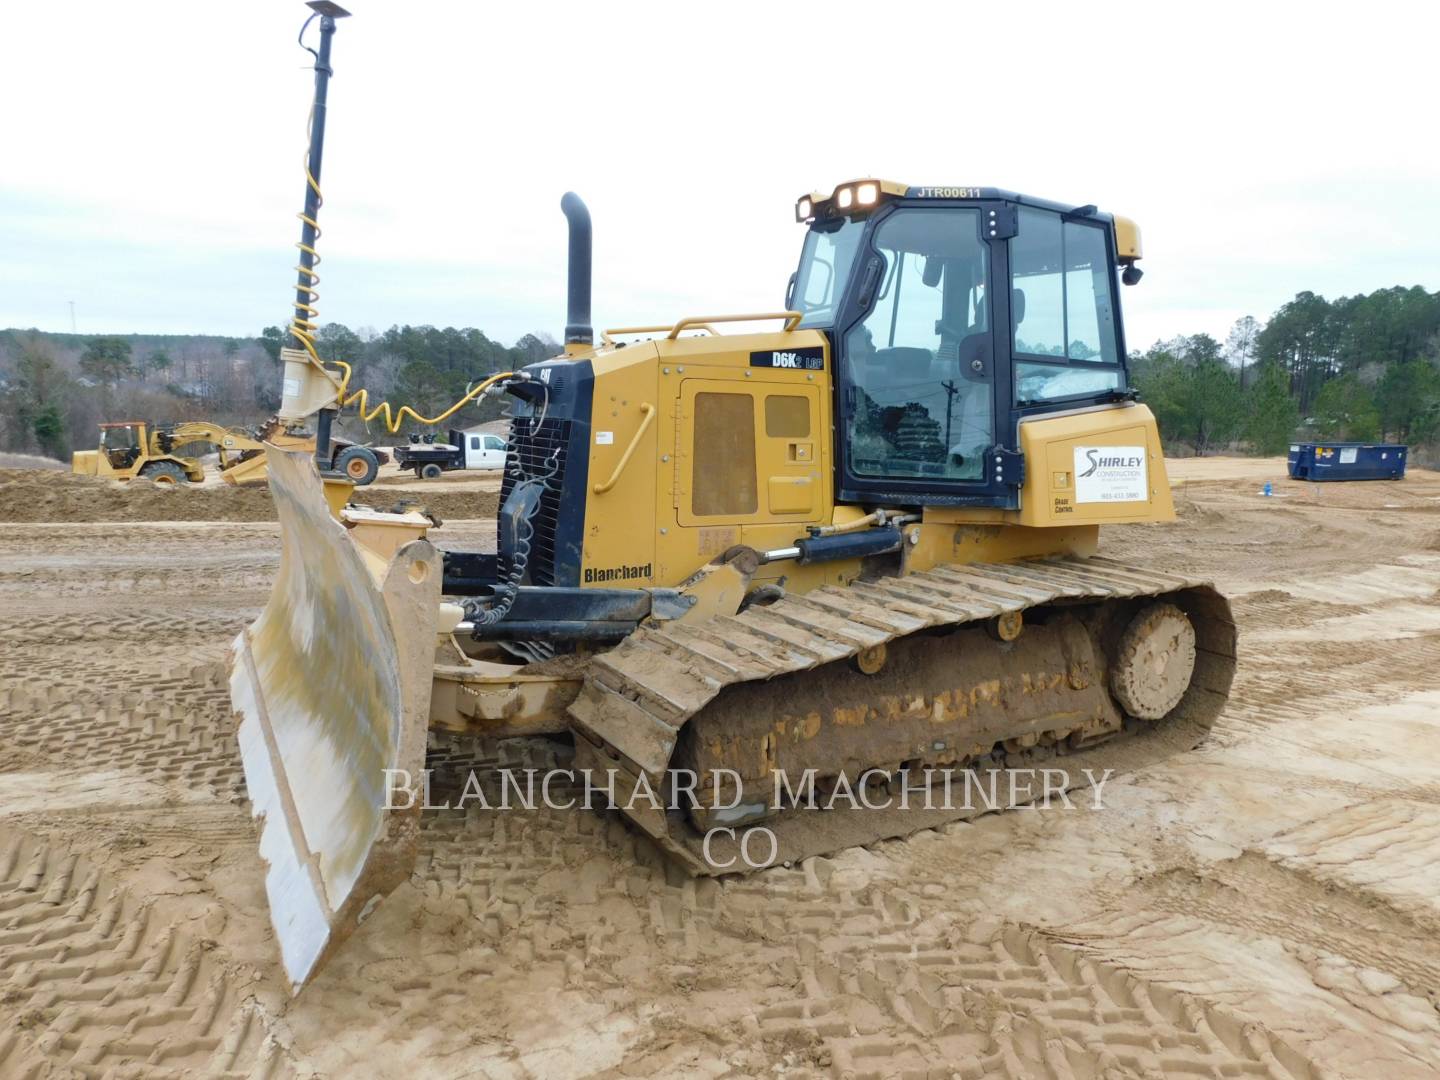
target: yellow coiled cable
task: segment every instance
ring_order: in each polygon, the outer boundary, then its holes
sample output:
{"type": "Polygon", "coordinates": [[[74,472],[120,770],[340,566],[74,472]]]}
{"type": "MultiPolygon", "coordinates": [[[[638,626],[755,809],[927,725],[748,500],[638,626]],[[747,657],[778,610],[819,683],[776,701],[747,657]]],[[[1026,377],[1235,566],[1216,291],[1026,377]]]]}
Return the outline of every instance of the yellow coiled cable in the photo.
{"type": "MultiPolygon", "coordinates": [[[[307,279],[304,284],[297,284],[296,291],[307,293],[306,300],[297,297],[293,304],[296,310],[289,328],[291,333],[303,346],[315,364],[323,369],[324,365],[316,351],[314,335],[318,328],[315,318],[319,313],[315,305],[319,295],[316,287],[321,279],[314,269],[322,261],[315,247],[306,245],[303,239],[294,245],[313,260],[308,267],[301,261],[294,268],[298,274],[307,279]]],[[[323,195],[318,182],[308,167],[308,150],[302,162],[308,186],[315,193],[318,211],[323,204],[323,195]]],[[[317,221],[302,210],[295,216],[314,230],[314,239],[317,244],[322,232],[317,221]]],[[[314,110],[313,104],[307,120],[307,147],[309,142],[309,132],[313,126],[314,110]]]]}
{"type": "MultiPolygon", "coordinates": [[[[342,371],[336,399],[337,407],[342,409],[357,402],[357,413],[366,425],[377,416],[382,417],[389,434],[397,433],[407,418],[429,426],[447,419],[499,381],[514,376],[516,372],[508,371],[490,376],[474,387],[445,411],[434,417],[425,417],[409,405],[402,405],[395,411],[387,400],[370,409],[367,389],[361,388],[352,394],[347,391],[353,370],[349,364],[338,360],[331,362],[342,371]]],[[[314,366],[329,374],[316,348],[318,285],[320,279],[314,268],[322,261],[314,246],[306,245],[302,239],[294,245],[312,258],[311,264],[297,263],[295,270],[306,278],[305,284],[298,284],[295,291],[306,293],[306,300],[296,299],[292,304],[296,310],[289,327],[290,333],[302,345],[314,366]]],[[[308,167],[308,151],[303,165],[308,186],[316,194],[317,210],[323,205],[323,195],[318,182],[308,167]]],[[[313,230],[316,244],[322,234],[318,222],[302,210],[296,216],[313,230]]],[[[314,110],[312,106],[307,125],[307,135],[313,123],[314,110]]]]}
{"type": "Polygon", "coordinates": [[[346,397],[346,392],[351,372],[351,366],[339,360],[332,362],[343,371],[339,401],[342,408],[357,402],[357,412],[363,422],[368,423],[377,416],[381,416],[388,431],[393,434],[397,432],[408,417],[420,423],[431,425],[444,421],[499,381],[514,376],[516,372],[508,371],[490,376],[474,387],[447,409],[434,417],[425,417],[408,405],[403,405],[393,413],[389,401],[383,401],[369,410],[367,389],[362,388],[346,397]]]}

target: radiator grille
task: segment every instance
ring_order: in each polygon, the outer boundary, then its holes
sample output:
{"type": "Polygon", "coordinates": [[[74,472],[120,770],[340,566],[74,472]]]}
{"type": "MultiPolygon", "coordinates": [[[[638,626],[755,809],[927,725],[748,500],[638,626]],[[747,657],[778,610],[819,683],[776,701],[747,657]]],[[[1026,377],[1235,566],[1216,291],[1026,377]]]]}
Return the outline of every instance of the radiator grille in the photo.
{"type": "MultiPolygon", "coordinates": [[[[560,491],[565,468],[571,421],[555,417],[547,417],[537,426],[533,416],[512,417],[501,491],[502,507],[518,482],[528,478],[550,475],[532,523],[534,531],[527,571],[529,584],[547,586],[556,584],[556,539],[559,517],[560,491]]],[[[499,568],[502,581],[511,564],[509,553],[500,552],[499,568]]]]}

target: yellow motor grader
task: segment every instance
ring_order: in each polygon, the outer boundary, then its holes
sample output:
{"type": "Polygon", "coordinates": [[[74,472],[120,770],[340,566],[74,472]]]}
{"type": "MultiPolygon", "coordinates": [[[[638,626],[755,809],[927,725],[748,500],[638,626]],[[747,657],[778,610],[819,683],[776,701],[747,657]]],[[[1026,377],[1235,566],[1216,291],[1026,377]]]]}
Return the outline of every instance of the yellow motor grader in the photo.
{"type": "MultiPolygon", "coordinates": [[[[1099,210],[980,186],[923,186],[865,177],[797,200],[804,241],[780,311],[681,319],[591,333],[589,212],[573,193],[561,202],[569,223],[569,306],[563,354],[487,381],[509,399],[512,418],[494,551],[443,549],[427,516],[344,506],[344,486],[306,455],[267,451],[282,530],[282,564],[267,608],[234,644],[232,692],[249,791],[260,828],[271,911],[288,978],[295,989],[413,867],[428,730],[487,736],[567,736],[576,767],[603,776],[618,808],[677,863],[694,874],[729,873],[911,833],[971,812],[929,798],[815,808],[817,795],[965,773],[1013,773],[1050,761],[1075,784],[1083,771],[1130,768],[1195,745],[1222,710],[1234,675],[1236,636],[1228,602],[1206,582],[1098,557],[1100,526],[1174,519],[1155,418],[1128,387],[1119,285],[1139,282],[1140,232],[1132,222],[1099,210]],[[738,858],[761,829],[765,859],[738,858]]],[[[348,372],[322,363],[312,348],[313,278],[302,268],[281,420],[295,431],[324,430],[347,394],[348,372]]],[[[324,87],[337,9],[323,4],[315,124],[323,132],[324,87]]],[[[312,143],[310,190],[306,230],[318,212],[318,147],[312,143]]]]}

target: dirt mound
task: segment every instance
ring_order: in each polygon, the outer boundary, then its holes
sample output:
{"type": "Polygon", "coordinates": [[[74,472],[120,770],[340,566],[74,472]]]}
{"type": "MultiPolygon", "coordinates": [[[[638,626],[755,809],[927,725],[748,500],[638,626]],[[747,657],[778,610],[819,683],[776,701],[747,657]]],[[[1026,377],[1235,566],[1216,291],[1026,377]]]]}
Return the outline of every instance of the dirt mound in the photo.
{"type": "MultiPolygon", "coordinates": [[[[33,469],[0,469],[0,520],[14,522],[273,521],[276,516],[270,492],[264,487],[157,485],[143,478],[125,482],[33,469]]],[[[425,506],[442,519],[488,518],[494,515],[499,502],[495,492],[437,492],[427,495],[360,490],[353,501],[387,511],[402,502],[425,506]]]]}
{"type": "Polygon", "coordinates": [[[158,485],[144,479],[123,482],[65,473],[41,472],[36,470],[0,469],[0,519],[15,522],[198,521],[261,521],[274,519],[274,510],[268,489],[196,488],[177,485],[158,485]]]}

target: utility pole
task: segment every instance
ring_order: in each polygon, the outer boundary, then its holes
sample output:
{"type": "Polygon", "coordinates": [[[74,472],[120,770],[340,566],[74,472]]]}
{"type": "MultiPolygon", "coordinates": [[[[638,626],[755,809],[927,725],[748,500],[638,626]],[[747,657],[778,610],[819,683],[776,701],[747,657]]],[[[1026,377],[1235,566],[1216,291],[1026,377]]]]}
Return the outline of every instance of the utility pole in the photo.
{"type": "Polygon", "coordinates": [[[68,302],[70,310],[70,315],[72,327],[72,334],[78,333],[75,310],[75,302],[73,299],[68,302]]]}
{"type": "Polygon", "coordinates": [[[955,396],[958,392],[958,388],[953,381],[945,381],[941,384],[947,394],[947,400],[945,434],[945,455],[948,463],[952,448],[951,437],[953,402],[955,396]]]}

